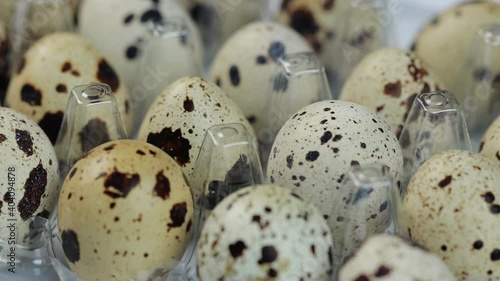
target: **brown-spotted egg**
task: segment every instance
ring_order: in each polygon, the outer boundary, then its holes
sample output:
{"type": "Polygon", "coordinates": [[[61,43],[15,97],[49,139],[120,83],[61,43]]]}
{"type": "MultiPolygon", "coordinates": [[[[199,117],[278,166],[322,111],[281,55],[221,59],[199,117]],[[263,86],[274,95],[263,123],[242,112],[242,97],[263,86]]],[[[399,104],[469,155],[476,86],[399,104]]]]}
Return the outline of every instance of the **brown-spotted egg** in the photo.
{"type": "Polygon", "coordinates": [[[471,152],[451,150],[434,155],[425,162],[412,177],[402,203],[401,216],[407,226],[411,238],[442,258],[451,268],[459,280],[484,280],[491,281],[500,279],[500,190],[499,186],[500,178],[500,165],[496,162],[485,157],[471,152]]]}
{"type": "Polygon", "coordinates": [[[242,189],[225,198],[212,212],[205,223],[197,247],[197,261],[198,275],[201,281],[222,280],[247,280],[251,281],[266,280],[280,280],[295,281],[304,280],[325,281],[330,280],[333,263],[332,238],[329,229],[320,212],[313,206],[286,189],[273,185],[262,185],[242,189]]]}
{"type": "Polygon", "coordinates": [[[341,93],[340,99],[357,103],[367,107],[381,117],[391,126],[393,133],[399,136],[404,125],[410,109],[414,101],[418,94],[432,92],[443,88],[443,86],[426,66],[412,53],[393,48],[385,48],[376,51],[365,57],[356,67],[346,82],[341,93]]]}
{"type": "Polygon", "coordinates": [[[403,174],[403,157],[398,141],[392,133],[388,124],[368,109],[353,103],[341,101],[321,101],[305,107],[299,111],[287,121],[278,134],[271,151],[267,171],[270,182],[291,189],[303,198],[317,206],[325,217],[329,217],[334,204],[346,204],[347,199],[340,196],[346,192],[341,189],[344,176],[351,166],[373,163],[378,163],[388,166],[395,181],[400,184],[403,174]]]}
{"type": "MultiPolygon", "coordinates": [[[[65,33],[54,33],[36,41],[26,53],[19,68],[12,78],[6,97],[6,106],[23,113],[40,125],[54,145],[62,123],[70,92],[75,86],[93,83],[101,83],[108,84],[115,95],[124,125],[129,133],[131,128],[133,119],[133,114],[130,108],[128,91],[123,82],[109,63],[90,43],[77,34],[65,33]]],[[[99,127],[106,126],[106,120],[99,120],[99,127]]]]}
{"type": "Polygon", "coordinates": [[[58,184],[59,178],[58,162],[53,148],[49,140],[40,127],[27,117],[11,109],[0,107],[0,165],[1,169],[0,178],[0,219],[2,226],[0,230],[0,240],[6,241],[10,233],[7,225],[10,219],[14,219],[20,240],[29,230],[28,220],[32,217],[37,215],[48,219],[56,204],[59,192],[58,184]]]}
{"type": "Polygon", "coordinates": [[[413,281],[417,280],[438,281],[455,281],[456,279],[447,266],[438,256],[431,253],[414,243],[397,236],[393,236],[384,234],[380,234],[372,237],[365,241],[354,255],[343,266],[340,272],[338,281],[376,281],[380,280],[389,281],[413,281]]]}
{"type": "Polygon", "coordinates": [[[500,161],[500,117],[498,117],[489,127],[485,133],[480,144],[479,149],[480,154],[489,158],[495,161],[500,161]]]}
{"type": "Polygon", "coordinates": [[[297,33],[288,27],[277,23],[260,21],[249,24],[241,28],[230,37],[219,51],[214,61],[211,72],[212,80],[226,92],[242,109],[246,117],[254,127],[257,134],[261,133],[261,130],[265,130],[266,120],[269,114],[266,110],[267,95],[270,90],[270,78],[275,74],[276,66],[275,62],[283,55],[311,51],[307,42],[297,33]]]}
{"type": "MultiPolygon", "coordinates": [[[[459,77],[460,72],[467,56],[467,52],[470,52],[471,43],[479,26],[483,24],[498,21],[500,18],[500,5],[492,1],[469,1],[467,2],[458,4],[443,12],[427,25],[422,30],[418,35],[412,48],[415,52],[438,76],[448,88],[453,87],[459,77]]],[[[462,102],[465,97],[457,97],[458,100],[462,102]]]]}
{"type": "Polygon", "coordinates": [[[90,281],[107,280],[124,281],[122,280],[153,281],[165,280],[167,274],[181,258],[190,238],[193,214],[192,194],[179,165],[170,157],[159,149],[144,142],[123,140],[110,142],[96,148],[76,163],[70,171],[63,185],[58,205],[58,226],[63,249],[71,269],[82,280],[90,281]]]}
{"type": "MultiPolygon", "coordinates": [[[[139,132],[139,139],[143,140],[160,148],[167,153],[181,165],[186,175],[191,178],[197,158],[207,131],[211,126],[224,124],[237,123],[243,124],[251,135],[256,139],[252,128],[237,105],[216,85],[199,77],[187,77],[177,80],[165,89],[161,96],[157,98],[149,110],[144,119],[139,132]]],[[[235,154],[232,163],[236,162],[239,158],[239,154],[235,154]]]]}

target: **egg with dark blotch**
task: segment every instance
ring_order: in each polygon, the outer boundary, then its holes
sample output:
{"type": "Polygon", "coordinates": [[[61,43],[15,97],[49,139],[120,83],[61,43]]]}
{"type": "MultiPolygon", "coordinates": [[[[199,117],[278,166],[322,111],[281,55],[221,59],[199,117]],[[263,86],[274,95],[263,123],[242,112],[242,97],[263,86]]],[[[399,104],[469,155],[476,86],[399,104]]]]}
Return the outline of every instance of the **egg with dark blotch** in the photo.
{"type": "MultiPolygon", "coordinates": [[[[343,206],[348,204],[348,191],[342,190],[342,185],[345,175],[349,170],[351,166],[378,163],[390,167],[390,174],[399,185],[403,177],[403,157],[398,141],[392,133],[388,124],[368,109],[353,103],[341,101],[321,101],[305,107],[292,116],[284,125],[278,134],[271,150],[267,170],[267,177],[270,182],[290,189],[306,200],[314,204],[328,220],[335,239],[339,239],[343,233],[341,221],[332,216],[333,206],[343,206]]],[[[374,219],[366,218],[374,228],[370,231],[377,233],[378,224],[383,225],[388,218],[388,214],[382,207],[379,215],[374,219]]],[[[380,206],[382,202],[380,193],[373,193],[369,199],[380,206]]]]}
{"type": "Polygon", "coordinates": [[[289,27],[277,23],[261,21],[246,25],[233,34],[225,43],[219,51],[213,63],[211,71],[211,78],[242,109],[246,117],[253,126],[257,135],[267,132],[269,113],[266,106],[269,100],[269,96],[271,89],[271,82],[276,70],[276,63],[283,55],[296,53],[312,51],[307,42],[297,33],[289,27]]]}
{"type": "MultiPolygon", "coordinates": [[[[168,87],[163,92],[155,101],[146,115],[140,129],[138,138],[160,148],[167,153],[179,163],[187,177],[191,180],[194,170],[196,161],[204,140],[206,133],[211,126],[218,125],[236,123],[242,124],[256,143],[256,139],[253,129],[244,116],[240,108],[218,87],[210,82],[198,77],[185,77],[174,82],[168,87]]],[[[235,153],[227,163],[228,172],[241,155],[235,153]]]]}
{"type": "Polygon", "coordinates": [[[500,117],[499,116],[488,128],[483,137],[479,147],[479,152],[480,154],[489,158],[495,161],[500,161],[500,117]]]}
{"type": "MultiPolygon", "coordinates": [[[[155,65],[148,65],[148,75],[140,82],[137,78],[138,70],[150,36],[148,30],[152,24],[160,24],[165,23],[171,18],[177,22],[181,20],[186,23],[197,61],[202,61],[204,50],[199,32],[194,23],[176,0],[153,1],[149,0],[110,0],[106,1],[96,0],[87,0],[82,2],[79,11],[79,25],[80,33],[100,50],[116,68],[133,94],[133,99],[141,102],[143,93],[153,90],[162,90],[154,88],[170,74],[165,72],[162,67],[155,65]]],[[[163,28],[172,32],[179,32],[177,25],[163,28]]],[[[161,40],[169,40],[173,34],[164,33],[161,40]]],[[[182,46],[190,48],[180,35],[179,40],[183,42],[182,46]]],[[[162,56],[161,51],[155,50],[157,56],[162,56]]]]}
{"type": "Polygon", "coordinates": [[[500,165],[496,162],[473,152],[452,150],[437,154],[428,159],[416,172],[412,177],[402,203],[401,216],[407,227],[411,238],[442,258],[450,267],[459,280],[498,280],[500,273],[500,188],[498,184],[500,180],[500,165]]]}
{"type": "Polygon", "coordinates": [[[312,205],[286,189],[273,185],[261,185],[242,189],[228,196],[215,208],[206,221],[197,245],[197,262],[198,276],[201,281],[222,280],[277,280],[298,281],[302,280],[319,281],[325,281],[330,280],[333,264],[333,257],[332,238],[328,226],[317,209],[312,205]]]}
{"type": "MultiPolygon", "coordinates": [[[[29,219],[35,216],[39,216],[48,219],[56,204],[59,192],[59,174],[57,157],[50,141],[38,125],[22,114],[11,109],[0,107],[0,166],[2,170],[0,177],[0,220],[5,223],[0,230],[0,241],[7,241],[11,234],[7,225],[10,219],[14,219],[19,244],[31,229],[29,219]]],[[[0,251],[1,255],[8,248],[2,248],[0,251]]]]}
{"type": "Polygon", "coordinates": [[[193,214],[192,194],[180,167],[173,159],[159,149],[144,142],[129,140],[123,140],[106,143],[94,149],[85,157],[79,160],[70,171],[63,185],[58,205],[58,219],[59,233],[63,249],[71,270],[81,279],[89,281],[106,280],[127,280],[150,281],[165,280],[167,274],[181,258],[190,239],[193,214]]]}
{"type": "MultiPolygon", "coordinates": [[[[6,96],[6,106],[21,112],[39,124],[54,145],[55,144],[66,111],[68,100],[72,90],[76,86],[94,83],[103,83],[109,85],[116,98],[121,116],[128,133],[132,127],[133,115],[130,105],[130,97],[121,77],[116,72],[112,65],[87,41],[79,35],[70,33],[54,33],[44,37],[32,45],[25,55],[19,68],[12,78],[6,96]]],[[[79,120],[84,127],[76,129],[84,131],[81,135],[85,135],[85,126],[92,127],[97,123],[99,127],[103,127],[103,138],[105,142],[107,135],[107,120],[96,120],[92,119],[87,122],[79,120]]]]}

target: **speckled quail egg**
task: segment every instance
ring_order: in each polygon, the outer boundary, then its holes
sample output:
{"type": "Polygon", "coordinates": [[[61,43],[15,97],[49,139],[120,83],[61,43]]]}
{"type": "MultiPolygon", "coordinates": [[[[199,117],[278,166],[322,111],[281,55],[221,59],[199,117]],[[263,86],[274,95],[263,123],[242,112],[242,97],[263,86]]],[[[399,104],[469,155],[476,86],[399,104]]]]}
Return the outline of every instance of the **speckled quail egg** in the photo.
{"type": "Polygon", "coordinates": [[[265,119],[269,114],[266,110],[267,95],[271,89],[269,79],[273,76],[276,69],[275,63],[282,55],[303,52],[310,52],[311,50],[306,41],[297,33],[286,26],[270,22],[256,22],[245,26],[230,37],[219,51],[213,63],[211,77],[242,109],[246,117],[252,124],[258,135],[264,129],[267,123],[265,119]]]}
{"type": "Polygon", "coordinates": [[[412,177],[406,194],[402,202],[401,215],[413,240],[421,244],[442,258],[454,272],[459,280],[485,280],[490,281],[500,277],[500,189],[498,183],[500,179],[500,165],[485,157],[471,152],[451,150],[434,155],[425,162],[412,177]]]}
{"type": "Polygon", "coordinates": [[[373,280],[396,281],[412,281],[416,280],[435,281],[452,281],[456,280],[446,265],[440,258],[414,243],[397,236],[382,234],[369,238],[360,248],[347,262],[341,269],[339,277],[339,281],[362,281],[373,280]]]}
{"type": "Polygon", "coordinates": [[[0,241],[7,241],[10,232],[7,227],[13,218],[18,229],[18,237],[19,241],[28,233],[29,229],[28,219],[37,215],[48,218],[56,204],[59,192],[58,184],[59,178],[58,162],[53,148],[49,140],[40,127],[27,117],[11,109],[0,107],[0,165],[1,169],[0,180],[0,225],[0,241]]]}
{"type": "Polygon", "coordinates": [[[289,1],[283,1],[278,19],[278,21],[291,27],[303,36],[320,56],[326,67],[332,69],[334,68],[333,59],[333,54],[324,46],[330,44],[335,39],[336,33],[335,25],[338,11],[338,1],[327,0],[323,1],[311,0],[293,0],[289,1]]]}
{"type": "Polygon", "coordinates": [[[91,281],[104,280],[123,280],[152,281],[165,280],[168,272],[180,259],[190,238],[193,213],[192,194],[179,165],[170,157],[159,149],[144,142],[128,140],[110,142],[97,147],[73,166],[63,185],[58,205],[58,219],[59,233],[65,255],[71,268],[81,280],[91,281]]]}
{"type": "Polygon", "coordinates": [[[109,63],[94,47],[79,35],[68,33],[55,33],[45,37],[38,41],[27,51],[19,68],[12,79],[7,92],[6,105],[25,114],[38,123],[48,136],[52,143],[55,143],[62,122],[70,92],[75,86],[93,83],[103,83],[108,84],[115,95],[124,124],[128,132],[130,132],[133,119],[132,112],[130,108],[128,91],[123,82],[109,63]]]}
{"type": "Polygon", "coordinates": [[[285,280],[289,281],[308,280],[330,280],[333,258],[331,235],[326,223],[317,209],[288,190],[274,185],[262,185],[242,189],[232,194],[221,202],[209,216],[203,228],[197,247],[197,261],[198,275],[201,281],[214,280],[246,280],[250,281],[265,280],[285,280]]]}
{"type": "MultiPolygon", "coordinates": [[[[340,190],[344,176],[351,166],[363,164],[378,163],[388,166],[396,182],[400,184],[403,174],[403,161],[402,154],[398,141],[391,132],[388,124],[368,109],[353,103],[341,101],[321,101],[305,107],[299,111],[287,121],[279,132],[271,150],[267,170],[267,175],[270,182],[291,189],[303,198],[317,206],[325,217],[330,217],[334,204],[346,204],[347,199],[342,196],[345,192],[340,190]]],[[[334,230],[334,219],[330,226],[334,230]]]]}
{"type": "MultiPolygon", "coordinates": [[[[146,115],[140,129],[138,138],[159,147],[177,161],[182,167],[185,174],[191,178],[199,152],[207,131],[211,126],[216,125],[235,123],[242,123],[253,137],[255,135],[252,128],[237,105],[218,87],[210,82],[198,77],[185,77],[174,82],[156,99],[146,115]]],[[[235,154],[234,163],[240,156],[235,154]]]]}
{"type": "MultiPolygon", "coordinates": [[[[148,38],[148,24],[153,23],[158,23],[170,17],[175,17],[184,19],[188,25],[198,62],[202,60],[203,49],[200,35],[195,25],[184,10],[173,0],[152,1],[148,0],[110,0],[106,1],[96,0],[87,0],[81,3],[79,14],[79,26],[81,34],[96,46],[109,60],[112,65],[116,66],[117,70],[132,91],[135,82],[139,64],[148,38]]],[[[163,73],[155,73],[156,76],[163,73]]],[[[161,52],[156,55],[161,56],[161,52]]],[[[142,86],[147,88],[151,86],[142,86]]]]}
{"type": "Polygon", "coordinates": [[[500,117],[498,117],[489,127],[485,133],[483,137],[479,147],[479,153],[484,156],[496,161],[500,161],[500,117]]]}
{"type": "Polygon", "coordinates": [[[385,48],[376,51],[365,57],[356,67],[346,82],[341,93],[340,99],[358,103],[370,109],[375,112],[381,117],[391,126],[393,133],[399,136],[414,100],[418,94],[423,93],[432,92],[444,88],[430,70],[412,53],[393,48],[385,48]]]}
{"type": "MultiPolygon", "coordinates": [[[[467,56],[466,55],[470,48],[471,42],[479,26],[486,23],[497,21],[500,17],[500,5],[490,1],[469,1],[455,6],[442,13],[431,22],[420,32],[415,41],[413,48],[416,53],[442,80],[448,88],[453,86],[459,78],[458,76],[467,56]]],[[[459,101],[463,101],[464,97],[458,96],[459,101]]]]}

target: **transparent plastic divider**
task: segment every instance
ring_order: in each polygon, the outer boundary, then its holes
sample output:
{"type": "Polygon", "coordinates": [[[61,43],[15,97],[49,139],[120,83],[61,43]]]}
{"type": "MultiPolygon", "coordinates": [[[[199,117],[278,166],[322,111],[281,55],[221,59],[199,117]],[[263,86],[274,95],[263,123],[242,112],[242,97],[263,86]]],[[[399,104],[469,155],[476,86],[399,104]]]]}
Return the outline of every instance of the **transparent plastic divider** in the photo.
{"type": "Polygon", "coordinates": [[[331,214],[328,219],[329,224],[333,226],[334,252],[334,280],[336,280],[337,275],[344,261],[352,255],[362,242],[373,235],[382,233],[397,234],[403,236],[408,236],[398,214],[400,209],[401,199],[399,191],[390,172],[390,167],[377,163],[358,166],[353,166],[345,176],[340,190],[342,195],[342,203],[333,206],[331,214]]]}
{"type": "Polygon", "coordinates": [[[190,184],[193,193],[195,205],[195,214],[192,238],[179,266],[171,273],[168,280],[176,281],[197,280],[196,267],[196,247],[204,222],[215,206],[229,195],[243,188],[264,183],[263,173],[254,139],[244,126],[238,123],[212,126],[207,132],[199,155],[196,162],[194,172],[190,184]]]}
{"type": "Polygon", "coordinates": [[[74,27],[73,23],[74,19],[73,10],[70,1],[52,0],[17,0],[13,15],[11,20],[10,29],[8,33],[11,46],[10,65],[10,73],[13,74],[17,71],[22,60],[22,58],[27,49],[37,40],[42,37],[51,33],[65,31],[69,32],[73,31],[74,27]]]}
{"type": "Polygon", "coordinates": [[[435,91],[437,92],[424,93],[417,96],[413,103],[400,135],[399,142],[403,153],[405,178],[401,186],[403,196],[406,191],[407,186],[411,177],[418,168],[429,158],[438,152],[455,149],[462,150],[471,150],[471,144],[463,109],[453,94],[447,91],[435,91]]]}
{"type": "Polygon", "coordinates": [[[498,115],[500,107],[500,21],[480,26],[472,42],[464,64],[456,79],[453,91],[456,93],[463,105],[466,120],[472,135],[482,135],[488,126],[498,115]]]}
{"type": "Polygon", "coordinates": [[[335,26],[338,31],[337,37],[324,47],[334,52],[332,56],[333,63],[336,67],[333,69],[329,69],[329,77],[335,99],[339,96],[342,88],[345,82],[357,64],[368,54],[383,47],[393,46],[397,46],[396,34],[394,26],[394,16],[391,12],[388,0],[354,0],[350,1],[338,1],[339,8],[338,16],[335,22],[335,26]]]}
{"type": "Polygon", "coordinates": [[[267,123],[264,127],[258,134],[261,157],[265,171],[271,148],[279,131],[286,121],[302,108],[313,103],[324,100],[331,100],[332,96],[326,75],[324,66],[318,57],[313,53],[298,53],[282,56],[277,63],[275,72],[269,83],[267,98],[264,102],[263,106],[267,108],[269,113],[267,123]]]}
{"type": "Polygon", "coordinates": [[[13,276],[35,280],[49,276],[56,276],[51,258],[50,237],[50,225],[48,219],[38,216],[34,216],[25,221],[19,221],[5,220],[1,222],[1,229],[8,229],[9,235],[8,239],[0,239],[0,272],[8,274],[13,278],[13,276]],[[18,225],[22,223],[30,225],[28,231],[24,233],[20,233],[18,225]]]}
{"type": "Polygon", "coordinates": [[[203,71],[202,62],[198,59],[192,37],[186,20],[180,17],[170,17],[160,22],[151,22],[148,26],[149,37],[145,43],[145,50],[139,66],[135,85],[131,92],[131,106],[134,110],[135,114],[134,131],[132,135],[136,135],[149,108],[160,94],[173,82],[180,78],[187,76],[202,76],[203,71]]]}

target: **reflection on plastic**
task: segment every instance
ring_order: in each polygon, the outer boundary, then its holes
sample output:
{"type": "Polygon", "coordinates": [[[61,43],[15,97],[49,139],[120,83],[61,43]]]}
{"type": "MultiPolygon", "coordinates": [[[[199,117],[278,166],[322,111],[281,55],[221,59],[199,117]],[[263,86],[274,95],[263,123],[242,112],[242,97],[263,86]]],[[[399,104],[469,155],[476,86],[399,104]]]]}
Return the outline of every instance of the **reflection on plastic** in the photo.
{"type": "Polygon", "coordinates": [[[455,82],[454,88],[454,92],[463,105],[466,120],[471,133],[475,133],[482,134],[487,127],[498,115],[500,102],[500,22],[496,22],[480,26],[476,33],[475,37],[471,43],[467,58],[455,82]]]}
{"type": "Polygon", "coordinates": [[[194,197],[195,207],[195,214],[192,238],[180,265],[173,271],[168,280],[176,281],[197,280],[195,254],[197,242],[204,222],[215,206],[230,194],[246,187],[265,183],[257,150],[255,146],[255,141],[245,127],[241,124],[233,124],[217,125],[210,128],[207,132],[199,155],[196,162],[193,177],[190,183],[194,197]]]}
{"type": "Polygon", "coordinates": [[[385,233],[396,234],[407,236],[405,229],[398,215],[401,199],[399,192],[390,173],[389,167],[375,163],[359,166],[353,166],[345,176],[340,190],[342,198],[342,204],[338,204],[332,207],[332,211],[328,221],[332,227],[335,252],[335,256],[334,260],[335,268],[334,272],[335,276],[343,263],[366,239],[376,234],[385,233]]]}
{"type": "Polygon", "coordinates": [[[286,121],[302,108],[318,101],[329,100],[333,99],[326,76],[324,67],[319,58],[313,53],[297,53],[283,56],[277,63],[276,69],[269,83],[267,98],[264,105],[269,113],[265,130],[258,132],[258,136],[260,145],[261,157],[265,169],[272,145],[279,131],[286,121]]]}
{"type": "Polygon", "coordinates": [[[187,76],[201,76],[202,72],[202,62],[197,59],[196,52],[189,29],[188,24],[185,19],[178,17],[171,17],[161,22],[149,23],[149,36],[146,44],[145,53],[140,62],[136,83],[131,95],[132,102],[131,106],[135,111],[134,134],[137,134],[143,119],[149,108],[160,94],[173,82],[180,78],[187,76]]]}
{"type": "Polygon", "coordinates": [[[462,107],[456,99],[454,95],[446,91],[437,91],[439,92],[424,93],[417,96],[410,110],[406,121],[401,133],[399,142],[403,152],[405,180],[402,184],[402,194],[404,194],[409,181],[414,172],[429,158],[438,152],[455,149],[462,150],[471,150],[471,145],[468,131],[462,107]]]}

